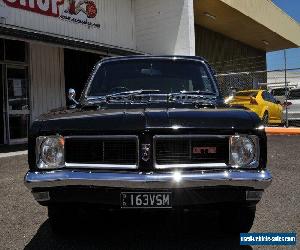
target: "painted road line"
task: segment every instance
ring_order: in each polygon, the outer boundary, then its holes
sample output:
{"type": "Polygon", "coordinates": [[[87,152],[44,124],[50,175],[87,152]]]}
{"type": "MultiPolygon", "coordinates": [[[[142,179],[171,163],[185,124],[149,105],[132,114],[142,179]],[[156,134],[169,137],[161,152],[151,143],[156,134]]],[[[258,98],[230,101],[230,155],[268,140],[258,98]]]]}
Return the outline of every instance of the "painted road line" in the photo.
{"type": "Polygon", "coordinates": [[[11,152],[7,153],[0,153],[0,158],[4,158],[17,156],[26,155],[28,154],[28,151],[26,150],[24,151],[11,152]]]}
{"type": "Polygon", "coordinates": [[[291,128],[275,127],[266,127],[265,130],[268,135],[300,135],[300,128],[291,128]]]}

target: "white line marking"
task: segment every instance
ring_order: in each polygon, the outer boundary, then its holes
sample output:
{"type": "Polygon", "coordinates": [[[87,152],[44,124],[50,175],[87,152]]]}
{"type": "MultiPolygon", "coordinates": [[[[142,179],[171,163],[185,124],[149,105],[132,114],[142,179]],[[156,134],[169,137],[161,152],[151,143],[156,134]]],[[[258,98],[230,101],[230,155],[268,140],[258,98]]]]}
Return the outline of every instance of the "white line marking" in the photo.
{"type": "Polygon", "coordinates": [[[26,149],[25,151],[21,151],[6,153],[0,153],[0,158],[4,158],[16,156],[24,155],[28,154],[28,152],[26,149]]]}

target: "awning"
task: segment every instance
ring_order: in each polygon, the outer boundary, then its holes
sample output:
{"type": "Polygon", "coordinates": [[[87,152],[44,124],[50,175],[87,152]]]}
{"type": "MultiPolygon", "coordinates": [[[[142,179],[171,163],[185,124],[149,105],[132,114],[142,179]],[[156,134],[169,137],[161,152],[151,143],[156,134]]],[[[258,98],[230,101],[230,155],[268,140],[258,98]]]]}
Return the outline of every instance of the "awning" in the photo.
{"type": "Polygon", "coordinates": [[[195,23],[204,27],[251,46],[268,52],[295,47],[300,47],[300,25],[294,20],[269,0],[194,0],[194,7],[195,23]]]}

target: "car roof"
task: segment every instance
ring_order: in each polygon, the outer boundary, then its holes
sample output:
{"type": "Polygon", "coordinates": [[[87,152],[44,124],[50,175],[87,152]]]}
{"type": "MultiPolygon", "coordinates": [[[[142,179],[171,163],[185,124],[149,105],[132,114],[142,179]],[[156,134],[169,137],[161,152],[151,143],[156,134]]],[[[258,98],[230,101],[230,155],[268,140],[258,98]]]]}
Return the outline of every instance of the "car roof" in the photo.
{"type": "Polygon", "coordinates": [[[290,90],[290,92],[299,91],[300,89],[300,88],[294,88],[290,90]]]}
{"type": "Polygon", "coordinates": [[[208,62],[204,57],[198,56],[192,56],[174,55],[137,55],[133,55],[131,56],[119,56],[103,58],[100,62],[105,62],[114,61],[125,60],[144,59],[168,59],[173,60],[180,59],[193,60],[202,61],[206,63],[208,63],[208,62]]]}

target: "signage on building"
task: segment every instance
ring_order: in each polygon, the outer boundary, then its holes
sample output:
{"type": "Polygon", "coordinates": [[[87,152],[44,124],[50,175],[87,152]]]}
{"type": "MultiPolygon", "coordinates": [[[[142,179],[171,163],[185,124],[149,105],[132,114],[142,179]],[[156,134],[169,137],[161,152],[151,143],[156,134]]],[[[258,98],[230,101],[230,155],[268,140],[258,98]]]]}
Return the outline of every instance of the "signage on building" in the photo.
{"type": "Polygon", "coordinates": [[[98,13],[97,6],[93,0],[2,0],[6,5],[10,7],[24,10],[37,13],[41,15],[55,17],[65,21],[68,21],[73,23],[85,25],[89,27],[100,28],[100,24],[99,24],[94,21],[98,13]]]}

